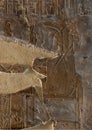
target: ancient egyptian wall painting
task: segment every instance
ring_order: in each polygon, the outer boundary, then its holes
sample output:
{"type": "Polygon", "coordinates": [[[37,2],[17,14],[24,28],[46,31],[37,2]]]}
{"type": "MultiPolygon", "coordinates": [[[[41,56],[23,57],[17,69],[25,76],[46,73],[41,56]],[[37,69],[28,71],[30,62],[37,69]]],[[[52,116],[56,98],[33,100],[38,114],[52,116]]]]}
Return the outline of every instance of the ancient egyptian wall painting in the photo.
{"type": "Polygon", "coordinates": [[[92,0],[0,0],[0,130],[41,130],[92,130],[92,105],[91,101],[92,95],[92,54],[92,7],[92,0]]]}

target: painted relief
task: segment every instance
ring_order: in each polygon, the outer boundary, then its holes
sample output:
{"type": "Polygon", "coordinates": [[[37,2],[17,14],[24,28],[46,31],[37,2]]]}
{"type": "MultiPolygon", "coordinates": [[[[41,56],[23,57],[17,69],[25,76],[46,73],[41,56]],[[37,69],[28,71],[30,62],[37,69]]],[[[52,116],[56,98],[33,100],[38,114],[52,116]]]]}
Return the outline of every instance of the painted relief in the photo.
{"type": "Polygon", "coordinates": [[[92,37],[91,39],[92,31],[92,17],[91,19],[92,10],[91,8],[92,4],[91,0],[0,0],[0,130],[11,130],[15,129],[17,130],[21,129],[22,130],[59,130],[91,130],[92,126],[92,111],[91,113],[92,105],[91,101],[92,95],[91,75],[91,70],[92,49],[91,45],[92,37]]]}

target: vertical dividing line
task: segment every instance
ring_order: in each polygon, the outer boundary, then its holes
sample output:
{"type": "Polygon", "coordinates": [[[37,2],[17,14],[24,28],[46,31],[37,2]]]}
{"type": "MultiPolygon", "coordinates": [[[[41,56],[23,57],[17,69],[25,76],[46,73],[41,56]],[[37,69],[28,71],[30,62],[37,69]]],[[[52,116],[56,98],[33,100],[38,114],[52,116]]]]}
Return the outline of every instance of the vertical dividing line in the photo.
{"type": "Polygon", "coordinates": [[[77,80],[76,83],[75,88],[76,86],[76,106],[75,104],[76,109],[75,107],[76,113],[75,111],[76,116],[75,114],[76,118],[75,126],[76,130],[78,127],[79,129],[80,130],[80,122],[81,124],[80,119],[80,100],[79,102],[80,98],[79,92],[80,94],[79,86],[77,86],[77,82],[79,82],[79,81],[76,77],[75,80],[77,80]]]}
{"type": "Polygon", "coordinates": [[[66,8],[66,0],[64,0],[64,8],[66,8]]]}
{"type": "Polygon", "coordinates": [[[75,130],[76,128],[76,120],[77,118],[76,119],[77,113],[77,102],[78,104],[77,95],[77,88],[76,86],[75,98],[75,130]]]}
{"type": "Polygon", "coordinates": [[[8,0],[6,0],[6,14],[8,14],[8,0]]]}
{"type": "Polygon", "coordinates": [[[13,15],[15,10],[14,7],[15,9],[14,0],[12,2],[13,8],[12,6],[13,11],[12,13],[13,15]]]}
{"type": "Polygon", "coordinates": [[[76,9],[77,5],[76,0],[74,0],[74,16],[76,16],[76,9]]]}
{"type": "Polygon", "coordinates": [[[59,1],[57,0],[57,17],[59,14],[59,1]]]}
{"type": "Polygon", "coordinates": [[[9,116],[10,124],[10,130],[11,130],[11,105],[12,95],[9,95],[9,98],[10,102],[9,100],[10,104],[9,108],[10,112],[10,118],[9,116]]]}
{"type": "Polygon", "coordinates": [[[83,96],[83,92],[82,83],[80,84],[79,93],[79,112],[80,116],[79,114],[80,118],[80,121],[79,119],[80,123],[80,130],[84,129],[83,128],[83,118],[84,120],[83,115],[83,98],[84,100],[83,96]]]}
{"type": "Polygon", "coordinates": [[[13,9],[14,5],[13,4],[14,0],[12,0],[12,9],[11,13],[13,16],[13,9]]]}
{"type": "Polygon", "coordinates": [[[27,126],[27,100],[26,102],[27,98],[26,100],[26,95],[23,95],[23,101],[24,107],[23,111],[24,121],[24,128],[28,127],[27,126]]]}
{"type": "MultiPolygon", "coordinates": [[[[47,68],[48,64],[47,66],[48,60],[46,58],[46,76],[47,76],[48,66],[47,68]]],[[[46,88],[47,86],[47,77],[46,78],[46,88]]],[[[43,96],[44,96],[44,95],[43,94],[43,96]]]]}
{"type": "Polygon", "coordinates": [[[22,14],[24,17],[24,13],[23,4],[24,3],[23,0],[22,1],[21,5],[22,3],[22,14]]]}
{"type": "Polygon", "coordinates": [[[4,3],[5,4],[4,6],[5,10],[4,8],[5,14],[7,14],[7,0],[5,0],[4,3]]]}
{"type": "Polygon", "coordinates": [[[68,0],[68,4],[69,10],[71,7],[71,2],[70,1],[72,0],[68,0]]]}
{"type": "Polygon", "coordinates": [[[78,113],[79,119],[78,117],[79,123],[79,127],[81,130],[81,118],[80,107],[81,103],[80,105],[80,91],[79,87],[81,86],[78,86],[78,91],[79,95],[78,100],[78,113]]]}
{"type": "Polygon", "coordinates": [[[34,108],[35,102],[34,104],[35,99],[34,90],[34,88],[32,88],[32,120],[34,123],[34,112],[35,106],[34,108]]]}

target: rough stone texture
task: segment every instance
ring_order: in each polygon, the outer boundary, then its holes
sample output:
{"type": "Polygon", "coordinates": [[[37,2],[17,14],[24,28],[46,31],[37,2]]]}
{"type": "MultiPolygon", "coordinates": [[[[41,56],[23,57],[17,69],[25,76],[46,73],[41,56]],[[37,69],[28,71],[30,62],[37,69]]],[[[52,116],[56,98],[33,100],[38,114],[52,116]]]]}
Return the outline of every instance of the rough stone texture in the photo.
{"type": "MultiPolygon", "coordinates": [[[[91,16],[92,12],[91,6],[92,4],[91,0],[68,0],[70,1],[62,0],[50,0],[30,1],[32,0],[24,1],[19,1],[19,5],[17,5],[18,1],[6,1],[0,2],[0,34],[2,35],[16,37],[26,41],[28,41],[24,43],[30,46],[33,44],[37,47],[46,49],[51,51],[58,52],[58,56],[53,59],[46,58],[42,59],[35,59],[33,66],[39,72],[48,76],[42,80],[43,84],[44,101],[47,106],[49,111],[52,118],[57,122],[56,129],[68,129],[73,130],[77,129],[90,130],[92,129],[92,110],[91,112],[92,107],[91,98],[92,98],[91,85],[92,80],[91,77],[91,62],[92,58],[91,54],[92,46],[91,48],[92,37],[91,39],[92,31],[92,20],[91,16]],[[21,5],[23,7],[21,10],[21,5]]],[[[12,117],[11,123],[13,128],[17,129],[30,126],[36,124],[30,124],[30,120],[33,116],[33,109],[31,109],[31,105],[29,105],[33,103],[28,95],[26,100],[25,95],[31,91],[27,90],[24,95],[24,97],[20,94],[16,98],[16,94],[11,100],[12,104],[12,113],[16,113],[12,117]],[[22,100],[24,104],[24,107],[27,111],[27,118],[24,109],[23,118],[24,119],[22,122],[20,108],[23,104],[20,105],[22,100]],[[26,125],[26,118],[29,119],[26,125]],[[16,101],[18,105],[16,108],[16,101]],[[21,95],[23,99],[21,99],[21,95]],[[27,109],[25,108],[27,105],[27,109]]],[[[9,124],[10,124],[8,119],[10,112],[10,105],[8,108],[4,107],[10,104],[10,96],[4,96],[6,97],[0,96],[0,103],[1,107],[0,112],[0,122],[1,128],[10,128],[9,124]],[[2,115],[1,113],[8,113],[7,115],[5,114],[2,115]]],[[[16,66],[14,69],[16,70],[16,66]]],[[[40,102],[37,103],[40,104],[40,102]]]]}
{"type": "MultiPolygon", "coordinates": [[[[61,128],[68,129],[68,128],[72,129],[76,129],[79,128],[80,112],[80,110],[79,110],[82,104],[82,103],[81,99],[83,98],[82,91],[82,85],[81,78],[75,71],[75,66],[73,70],[74,62],[74,57],[68,55],[68,57],[66,61],[62,60],[64,61],[59,62],[58,66],[56,63],[60,57],[57,58],[53,60],[49,60],[47,61],[47,59],[42,60],[41,68],[39,69],[39,65],[41,61],[40,59],[40,61],[36,59],[36,60],[34,63],[34,68],[40,72],[42,72],[44,71],[39,71],[39,70],[43,70],[43,63],[45,63],[44,65],[47,63],[47,80],[43,80],[44,91],[45,103],[46,104],[48,108],[51,113],[51,115],[57,122],[57,124],[56,129],[61,128]],[[68,64],[71,63],[73,64],[68,64]],[[37,67],[36,65],[37,63],[37,67]]],[[[45,73],[45,70],[44,72],[45,73]]]]}
{"type": "Polygon", "coordinates": [[[92,62],[91,64],[92,50],[92,16],[85,16],[87,17],[83,17],[79,19],[78,20],[78,28],[81,34],[80,44],[79,42],[78,47],[75,54],[75,59],[76,71],[80,74],[82,78],[83,94],[83,129],[87,130],[91,130],[92,128],[92,121],[91,116],[92,118],[92,111],[91,113],[92,107],[91,99],[92,97],[92,91],[91,87],[92,81],[91,72],[92,68],[91,70],[92,62]]]}

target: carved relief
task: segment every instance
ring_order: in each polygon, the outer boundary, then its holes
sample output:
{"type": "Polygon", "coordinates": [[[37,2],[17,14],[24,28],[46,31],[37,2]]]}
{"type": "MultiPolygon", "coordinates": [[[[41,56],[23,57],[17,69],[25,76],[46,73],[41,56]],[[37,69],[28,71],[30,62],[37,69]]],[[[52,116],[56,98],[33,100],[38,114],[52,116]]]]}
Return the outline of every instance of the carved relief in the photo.
{"type": "Polygon", "coordinates": [[[3,129],[10,128],[10,96],[2,96],[4,95],[0,96],[0,129],[3,129]]]}

